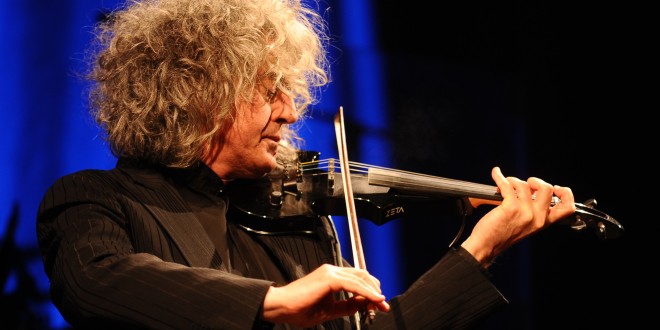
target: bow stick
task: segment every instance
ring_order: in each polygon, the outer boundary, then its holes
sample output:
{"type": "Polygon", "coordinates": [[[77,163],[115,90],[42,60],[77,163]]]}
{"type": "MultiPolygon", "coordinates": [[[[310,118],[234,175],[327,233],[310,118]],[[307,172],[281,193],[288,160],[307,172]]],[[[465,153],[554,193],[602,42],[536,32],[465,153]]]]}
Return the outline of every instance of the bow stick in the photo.
{"type": "MultiPolygon", "coordinates": [[[[339,111],[335,116],[334,123],[340,161],[342,182],[344,190],[344,194],[347,210],[347,215],[353,255],[354,267],[359,269],[366,270],[366,264],[364,258],[357,219],[356,209],[354,201],[351,181],[344,126],[343,107],[339,107],[339,111]]],[[[375,311],[369,308],[367,321],[371,323],[375,317],[375,311]]],[[[359,326],[359,315],[355,315],[358,319],[359,326]]]]}

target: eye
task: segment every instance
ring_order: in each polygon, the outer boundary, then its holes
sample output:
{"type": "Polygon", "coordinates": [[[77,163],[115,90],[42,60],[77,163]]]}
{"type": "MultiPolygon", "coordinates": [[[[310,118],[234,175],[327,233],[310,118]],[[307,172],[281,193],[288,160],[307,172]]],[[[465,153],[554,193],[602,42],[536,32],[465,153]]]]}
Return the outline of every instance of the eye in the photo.
{"type": "Polygon", "coordinates": [[[266,96],[265,100],[269,103],[272,103],[277,95],[278,91],[278,89],[271,90],[267,89],[266,90],[266,96]]]}

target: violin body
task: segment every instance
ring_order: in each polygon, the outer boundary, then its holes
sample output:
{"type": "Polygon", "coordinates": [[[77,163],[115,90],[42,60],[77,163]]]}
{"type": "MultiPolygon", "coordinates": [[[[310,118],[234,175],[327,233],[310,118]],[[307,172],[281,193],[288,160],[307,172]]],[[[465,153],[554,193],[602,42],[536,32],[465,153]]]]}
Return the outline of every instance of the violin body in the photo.
{"type": "MultiPolygon", "coordinates": [[[[347,216],[339,164],[332,160],[318,161],[319,152],[301,151],[295,161],[283,164],[265,177],[257,180],[238,180],[228,185],[226,191],[232,216],[228,217],[247,230],[269,235],[313,232],[319,216],[347,216]]],[[[379,225],[402,218],[411,213],[416,214],[421,210],[428,214],[440,214],[465,216],[471,214],[475,208],[485,204],[498,205],[502,199],[496,187],[433,176],[368,166],[350,175],[357,216],[379,225]]],[[[623,234],[623,226],[612,217],[596,209],[596,201],[592,199],[584,203],[575,203],[577,210],[574,215],[561,222],[576,231],[593,230],[600,239],[616,238],[623,234]]]]}
{"type": "MultiPolygon", "coordinates": [[[[313,233],[318,216],[347,216],[347,210],[344,201],[344,191],[339,173],[322,169],[301,171],[297,164],[289,164],[278,168],[264,178],[253,180],[237,180],[228,185],[225,192],[229,197],[229,219],[240,219],[237,224],[253,232],[272,235],[296,233],[300,234],[313,233]]],[[[382,225],[396,219],[402,219],[408,214],[422,211],[443,214],[463,215],[471,213],[471,208],[463,198],[444,196],[428,196],[400,193],[389,187],[377,186],[368,184],[366,176],[356,175],[353,178],[354,199],[358,217],[382,225]]],[[[303,152],[301,157],[309,157],[310,152],[303,152]]]]}

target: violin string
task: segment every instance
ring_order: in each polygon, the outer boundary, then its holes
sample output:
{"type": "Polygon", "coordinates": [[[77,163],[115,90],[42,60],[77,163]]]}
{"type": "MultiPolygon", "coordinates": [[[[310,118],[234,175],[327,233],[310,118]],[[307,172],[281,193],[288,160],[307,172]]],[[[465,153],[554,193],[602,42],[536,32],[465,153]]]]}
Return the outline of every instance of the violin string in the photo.
{"type": "MultiPolygon", "coordinates": [[[[391,176],[391,180],[397,179],[412,187],[433,189],[439,186],[448,189],[454,189],[457,191],[464,191],[468,190],[489,195],[498,195],[496,186],[470,182],[408,171],[350,161],[349,163],[350,171],[354,174],[363,175],[367,175],[371,169],[384,171],[391,176]]],[[[334,173],[341,173],[341,168],[339,159],[326,159],[300,163],[301,169],[303,173],[307,173],[322,170],[334,173]]]]}
{"type": "MultiPolygon", "coordinates": [[[[445,184],[453,183],[455,186],[472,187],[475,191],[479,191],[488,195],[487,199],[501,200],[501,196],[496,186],[474,183],[425,174],[360,163],[356,162],[348,162],[352,172],[356,172],[361,175],[367,175],[370,169],[381,169],[390,173],[409,174],[415,177],[422,178],[428,177],[430,181],[441,180],[445,184]]],[[[610,216],[602,212],[597,210],[589,203],[573,203],[577,206],[579,213],[579,217],[589,220],[589,223],[606,224],[608,230],[613,231],[612,236],[605,235],[605,230],[599,226],[598,229],[599,238],[611,238],[618,237],[623,232],[623,228],[620,223],[610,216]],[[593,221],[592,218],[594,218],[603,221],[593,221]]],[[[340,171],[339,160],[335,159],[320,160],[298,163],[300,170],[307,175],[328,175],[320,171],[324,170],[330,170],[334,172],[340,171]]],[[[552,197],[551,205],[555,205],[562,202],[557,196],[552,197]]],[[[434,186],[430,183],[429,186],[434,186]]]]}

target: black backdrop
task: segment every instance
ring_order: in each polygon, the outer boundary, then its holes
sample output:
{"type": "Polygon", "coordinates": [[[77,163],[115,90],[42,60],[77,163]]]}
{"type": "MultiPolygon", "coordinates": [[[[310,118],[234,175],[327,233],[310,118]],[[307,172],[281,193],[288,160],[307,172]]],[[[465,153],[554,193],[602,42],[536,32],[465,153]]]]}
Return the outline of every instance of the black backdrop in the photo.
{"type": "MultiPolygon", "coordinates": [[[[652,124],[643,100],[649,88],[644,86],[642,78],[648,70],[643,60],[646,48],[644,10],[630,5],[597,2],[517,1],[441,1],[423,5],[413,2],[374,2],[379,46],[385,59],[387,98],[391,126],[389,132],[399,168],[490,185],[490,168],[495,165],[501,166],[505,174],[521,177],[538,176],[552,183],[572,187],[579,203],[595,197],[598,208],[622,223],[627,232],[616,240],[599,240],[593,232],[579,233],[557,226],[528,239],[503,254],[491,268],[493,279],[510,301],[510,306],[487,320],[485,329],[636,328],[649,310],[636,298],[655,291],[656,284],[649,280],[652,244],[644,244],[655,227],[652,206],[644,197],[643,187],[655,181],[648,159],[654,152],[652,124]]],[[[402,223],[406,278],[410,282],[441,257],[444,244],[454,238],[456,219],[438,220],[438,215],[430,213],[425,217],[402,223]]]]}

